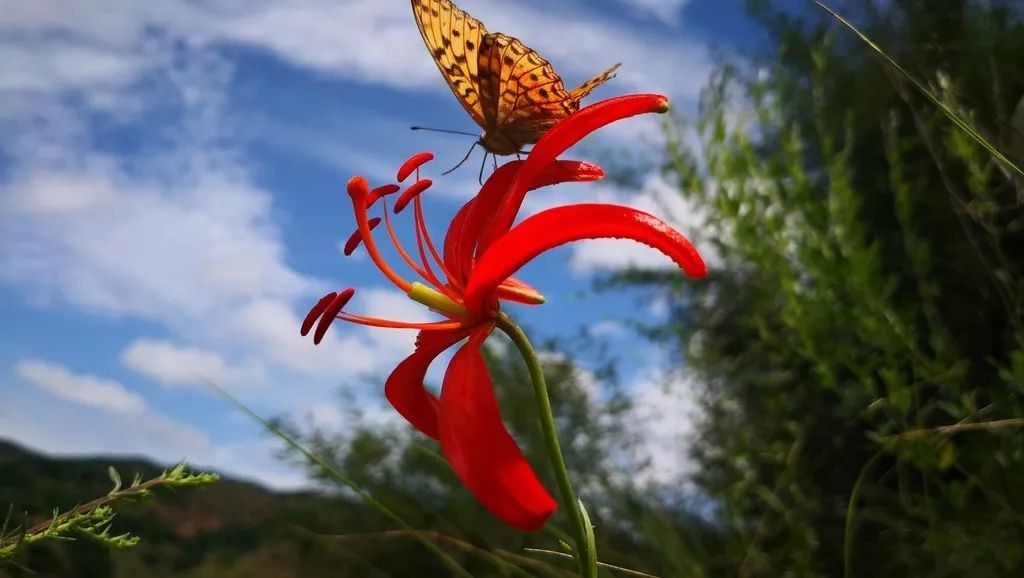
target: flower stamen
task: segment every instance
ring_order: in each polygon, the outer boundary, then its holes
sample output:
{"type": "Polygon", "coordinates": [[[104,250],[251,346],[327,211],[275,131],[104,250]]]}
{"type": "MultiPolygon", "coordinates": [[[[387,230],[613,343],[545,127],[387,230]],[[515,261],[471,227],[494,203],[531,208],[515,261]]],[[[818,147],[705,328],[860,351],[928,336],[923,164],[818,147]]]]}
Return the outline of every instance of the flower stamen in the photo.
{"type": "Polygon", "coordinates": [[[322,315],[327,306],[332,303],[337,295],[337,292],[330,292],[322,297],[310,310],[307,314],[301,326],[300,332],[302,336],[306,336],[309,332],[313,325],[322,315]]]}
{"type": "Polygon", "coordinates": [[[319,344],[333,321],[344,307],[351,299],[355,292],[353,288],[348,288],[337,294],[323,310],[316,327],[313,340],[314,344],[319,344]]]}
{"type": "Polygon", "coordinates": [[[338,318],[345,321],[366,326],[386,328],[405,329],[414,329],[423,331],[438,330],[447,330],[456,329],[464,325],[458,321],[450,321],[428,322],[423,323],[396,321],[369,317],[346,313],[343,312],[338,314],[338,318]]]}
{"type": "MultiPolygon", "coordinates": [[[[364,177],[353,177],[348,183],[348,191],[353,202],[353,208],[360,235],[368,253],[379,270],[391,281],[404,292],[408,292],[411,287],[410,283],[405,280],[389,267],[381,255],[373,240],[367,216],[367,208],[365,203],[369,190],[368,183],[364,177]]],[[[387,215],[385,208],[385,216],[387,215]]]]}
{"type": "Polygon", "coordinates": [[[369,210],[380,198],[394,193],[400,191],[400,186],[393,184],[386,184],[371,190],[367,196],[366,205],[369,210]]]}
{"type": "Polygon", "coordinates": [[[397,172],[397,181],[401,183],[411,174],[424,164],[430,161],[435,157],[431,152],[422,152],[413,155],[406,160],[400,167],[397,172]]]}
{"type": "MultiPolygon", "coordinates": [[[[359,245],[362,240],[362,236],[360,230],[358,229],[352,233],[352,234],[344,245],[343,255],[350,256],[359,245]]],[[[381,221],[381,217],[375,217],[369,220],[369,230],[372,231],[381,221]]]]}
{"type": "MultiPolygon", "coordinates": [[[[447,280],[447,285],[453,285],[457,291],[461,285],[454,279],[437,250],[430,237],[426,224],[421,200],[418,196],[414,201],[414,209],[415,213],[414,218],[416,222],[418,229],[422,231],[423,238],[430,253],[435,262],[447,280]]],[[[423,257],[425,262],[427,257],[423,257]]]]}
{"type": "Polygon", "coordinates": [[[384,228],[391,239],[391,244],[398,253],[402,260],[418,275],[422,278],[429,280],[430,278],[420,265],[416,261],[402,245],[398,238],[391,223],[391,217],[387,209],[386,203],[384,209],[384,228]]]}
{"type": "Polygon", "coordinates": [[[439,290],[450,297],[453,295],[447,288],[445,283],[441,282],[434,272],[427,256],[424,244],[425,229],[422,222],[418,219],[414,219],[414,225],[417,247],[420,259],[426,274],[424,277],[427,280],[439,290]]]}
{"type": "Polygon", "coordinates": [[[418,179],[405,190],[396,202],[394,206],[394,211],[396,215],[402,211],[412,199],[416,198],[432,185],[432,179],[418,179]]]}

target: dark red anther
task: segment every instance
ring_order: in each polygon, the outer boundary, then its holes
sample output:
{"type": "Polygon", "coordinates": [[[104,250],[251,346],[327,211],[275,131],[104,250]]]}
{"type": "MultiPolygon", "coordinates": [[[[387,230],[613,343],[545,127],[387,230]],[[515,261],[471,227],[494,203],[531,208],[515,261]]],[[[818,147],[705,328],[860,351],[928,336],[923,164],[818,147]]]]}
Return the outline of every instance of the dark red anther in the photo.
{"type": "Polygon", "coordinates": [[[433,159],[434,155],[429,152],[422,152],[412,156],[402,164],[397,173],[397,181],[402,182],[419,167],[433,159]]]}
{"type": "Polygon", "coordinates": [[[319,344],[328,329],[338,314],[350,300],[354,294],[354,289],[348,288],[336,295],[330,303],[325,307],[317,325],[314,335],[314,344],[319,344]]]}
{"type": "Polygon", "coordinates": [[[432,180],[428,179],[421,179],[410,185],[402,194],[396,202],[394,206],[394,213],[398,214],[403,210],[408,203],[432,185],[432,180]]]}
{"type": "Polygon", "coordinates": [[[368,208],[372,207],[375,203],[378,200],[382,197],[392,194],[400,190],[399,186],[395,184],[386,184],[371,190],[368,194],[364,205],[368,208]]]}
{"type": "Polygon", "coordinates": [[[321,298],[311,309],[306,316],[301,326],[301,335],[306,336],[312,327],[315,321],[320,318],[325,308],[333,301],[337,294],[336,292],[330,292],[321,298]]]}
{"type": "MultiPolygon", "coordinates": [[[[359,245],[363,240],[359,228],[351,234],[344,246],[344,255],[349,256],[359,245]]],[[[368,226],[371,231],[381,222],[381,217],[374,217],[368,221],[368,226]]]]}

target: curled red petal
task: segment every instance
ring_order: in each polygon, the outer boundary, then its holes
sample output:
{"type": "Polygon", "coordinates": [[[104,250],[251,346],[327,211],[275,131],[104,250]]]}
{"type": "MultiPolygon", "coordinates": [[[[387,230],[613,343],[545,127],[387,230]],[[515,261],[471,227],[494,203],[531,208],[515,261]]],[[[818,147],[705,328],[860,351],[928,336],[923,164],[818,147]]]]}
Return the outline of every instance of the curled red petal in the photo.
{"type": "MultiPolygon", "coordinates": [[[[361,231],[357,229],[352,234],[344,245],[344,253],[346,256],[350,255],[358,246],[362,240],[361,231]]],[[[381,217],[375,217],[370,219],[368,223],[369,229],[372,231],[381,221],[381,217]]]]}
{"type": "Polygon", "coordinates": [[[401,189],[397,184],[386,184],[374,189],[369,192],[365,201],[367,208],[372,207],[380,198],[394,193],[401,189]]]}
{"type": "Polygon", "coordinates": [[[314,344],[319,344],[328,329],[333,322],[337,315],[351,299],[355,291],[351,288],[347,288],[336,295],[332,300],[324,309],[319,319],[314,334],[314,344]]]}
{"type": "Polygon", "coordinates": [[[336,292],[330,292],[322,297],[310,310],[307,314],[301,326],[300,332],[302,336],[306,336],[314,324],[320,317],[329,304],[333,301],[337,294],[336,292]]]}
{"type": "Polygon", "coordinates": [[[509,185],[525,162],[516,160],[502,165],[487,180],[476,197],[470,201],[473,207],[464,206],[450,226],[445,239],[445,263],[459,281],[464,284],[473,254],[480,253],[478,242],[490,233],[496,220],[496,213],[500,207],[513,213],[508,222],[513,222],[525,195],[528,191],[563,182],[582,182],[598,180],[604,176],[603,170],[597,165],[580,161],[562,160],[548,165],[531,184],[529,188],[523,190],[521,197],[514,201],[507,200],[509,185]]]}
{"type": "Polygon", "coordinates": [[[394,211],[396,214],[401,212],[410,201],[422,193],[432,185],[432,179],[422,179],[413,183],[406,189],[395,203],[394,207],[394,211]]]}
{"type": "Polygon", "coordinates": [[[532,468],[503,424],[490,377],[480,347],[492,327],[476,329],[466,344],[455,354],[445,375],[440,400],[440,440],[443,453],[460,479],[473,495],[494,515],[513,528],[529,532],[539,530],[558,506],[541,484],[532,468]]]}
{"type": "MultiPolygon", "coordinates": [[[[637,94],[616,97],[597,102],[579,110],[557,124],[540,138],[531,150],[523,166],[509,187],[508,203],[518,203],[548,165],[569,148],[594,131],[613,122],[644,113],[665,113],[669,108],[667,96],[654,94],[637,94]]],[[[485,249],[512,226],[519,206],[507,211],[504,207],[497,213],[496,221],[480,246],[485,249]]],[[[483,250],[477,250],[478,256],[483,250]]]]}
{"type": "Polygon", "coordinates": [[[483,312],[488,299],[503,281],[540,253],[568,242],[592,238],[627,238],[646,244],[666,254],[691,278],[703,277],[708,270],[695,247],[679,232],[657,217],[629,207],[603,204],[579,204],[553,208],[528,218],[497,240],[478,260],[466,286],[464,304],[471,313],[478,314],[483,312]]]}
{"type": "MultiPolygon", "coordinates": [[[[590,182],[603,178],[604,172],[601,167],[587,162],[566,160],[556,160],[543,166],[526,187],[515,189],[513,184],[518,180],[521,170],[517,171],[506,181],[497,183],[501,191],[496,197],[493,207],[489,206],[486,212],[486,222],[474,232],[478,238],[475,254],[479,255],[498,237],[506,232],[514,221],[528,192],[550,185],[567,182],[590,182]]],[[[525,168],[529,162],[529,158],[520,165],[520,169],[525,168]]]]}
{"type": "Polygon", "coordinates": [[[385,396],[398,413],[419,431],[435,439],[439,438],[438,416],[440,407],[437,398],[423,386],[423,380],[431,362],[443,351],[466,336],[469,332],[463,328],[449,331],[422,331],[418,334],[414,353],[398,364],[389,376],[385,384],[385,396]]]}
{"type": "Polygon", "coordinates": [[[478,194],[464,205],[448,227],[444,243],[445,251],[444,259],[449,269],[459,283],[465,283],[467,278],[475,248],[481,232],[493,215],[507,191],[509,184],[522,166],[524,161],[514,160],[498,167],[484,183],[478,194]]]}
{"type": "Polygon", "coordinates": [[[413,155],[402,164],[397,173],[397,181],[402,182],[413,172],[421,166],[435,157],[431,152],[422,152],[413,155]]]}

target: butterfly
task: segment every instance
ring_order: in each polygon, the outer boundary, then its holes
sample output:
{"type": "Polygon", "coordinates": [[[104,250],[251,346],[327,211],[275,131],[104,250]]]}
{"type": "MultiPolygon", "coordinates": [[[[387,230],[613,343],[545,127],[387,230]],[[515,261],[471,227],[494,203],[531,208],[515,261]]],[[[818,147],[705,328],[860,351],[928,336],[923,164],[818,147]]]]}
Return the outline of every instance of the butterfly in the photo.
{"type": "Polygon", "coordinates": [[[541,136],[558,122],[579,109],[581,100],[597,87],[615,76],[619,63],[568,92],[561,79],[547,60],[515,38],[501,33],[489,33],[481,22],[456,6],[449,0],[411,0],[414,16],[426,46],[451,89],[467,112],[483,130],[477,142],[488,152],[498,156],[520,153],[524,145],[535,143],[541,136]]]}

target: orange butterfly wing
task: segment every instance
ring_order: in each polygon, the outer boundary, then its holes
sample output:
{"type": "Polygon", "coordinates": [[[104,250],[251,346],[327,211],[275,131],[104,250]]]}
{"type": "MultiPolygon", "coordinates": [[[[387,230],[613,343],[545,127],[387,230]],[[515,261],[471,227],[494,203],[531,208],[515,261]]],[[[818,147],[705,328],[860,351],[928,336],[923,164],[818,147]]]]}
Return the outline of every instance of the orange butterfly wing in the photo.
{"type": "Polygon", "coordinates": [[[617,63],[603,72],[588,80],[570,92],[572,99],[578,102],[584,98],[595,89],[602,84],[615,77],[617,69],[621,66],[621,63],[617,63]]]}
{"type": "Polygon", "coordinates": [[[442,74],[460,103],[479,125],[486,126],[486,122],[478,80],[478,55],[483,39],[488,33],[482,23],[454,5],[450,0],[411,0],[415,18],[422,37],[442,74]]]}
{"type": "Polygon", "coordinates": [[[533,143],[560,120],[578,110],[580,100],[602,83],[614,77],[618,64],[571,91],[567,91],[562,80],[547,60],[515,38],[499,33],[488,33],[484,25],[448,0],[411,0],[415,18],[422,37],[442,74],[459,101],[470,115],[485,131],[481,141],[489,152],[507,155],[518,151],[523,145],[533,143]]]}
{"type": "Polygon", "coordinates": [[[503,133],[518,145],[534,142],[547,130],[556,123],[578,109],[578,101],[574,101],[565,88],[562,80],[547,60],[515,38],[500,33],[485,35],[480,52],[480,85],[485,117],[494,118],[492,131],[503,133]]]}

